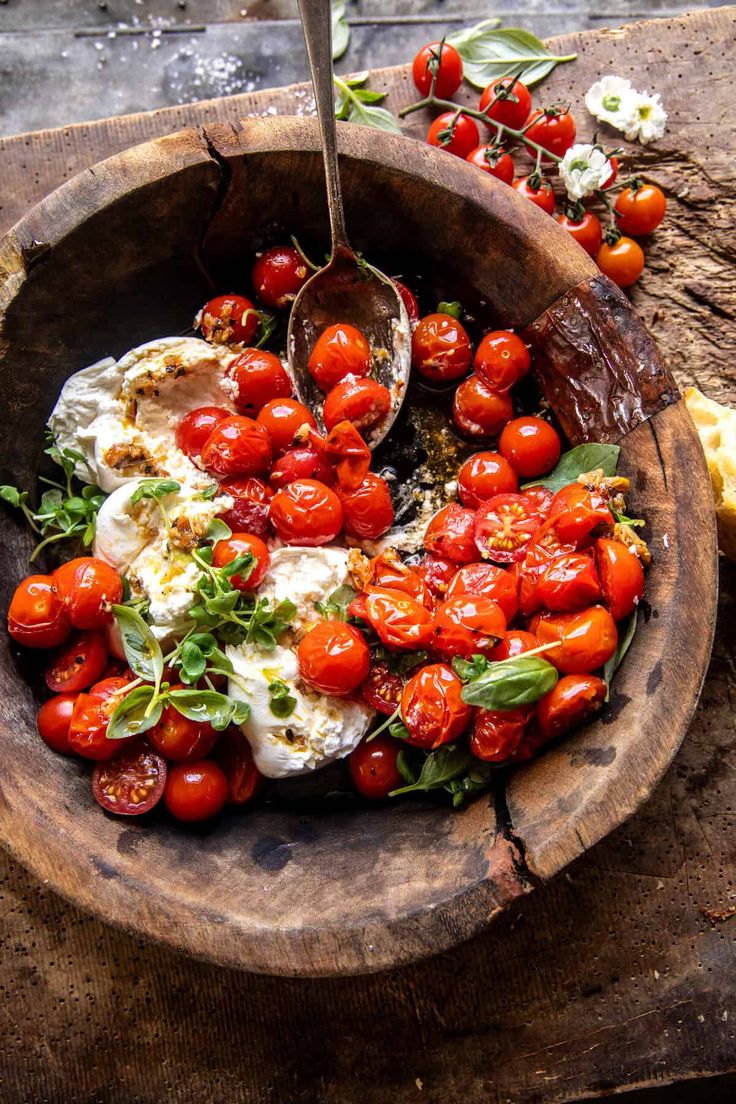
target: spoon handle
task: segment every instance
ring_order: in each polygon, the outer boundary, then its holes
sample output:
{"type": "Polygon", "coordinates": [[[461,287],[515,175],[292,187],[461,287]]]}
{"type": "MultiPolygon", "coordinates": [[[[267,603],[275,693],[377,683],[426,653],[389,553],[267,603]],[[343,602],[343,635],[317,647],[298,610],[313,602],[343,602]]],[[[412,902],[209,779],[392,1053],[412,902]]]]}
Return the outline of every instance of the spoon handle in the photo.
{"type": "Polygon", "coordinates": [[[332,241],[332,254],[354,255],[346,234],[338,165],[335,110],[335,95],[333,81],[331,7],[330,0],[298,0],[306,45],[321,133],[332,241]]]}

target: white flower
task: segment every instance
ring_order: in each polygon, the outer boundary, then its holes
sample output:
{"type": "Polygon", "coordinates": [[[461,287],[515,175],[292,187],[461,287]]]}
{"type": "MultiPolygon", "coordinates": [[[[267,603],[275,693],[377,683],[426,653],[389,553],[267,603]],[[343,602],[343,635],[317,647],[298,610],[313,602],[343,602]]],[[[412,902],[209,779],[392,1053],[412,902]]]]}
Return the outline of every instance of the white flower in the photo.
{"type": "Polygon", "coordinates": [[[574,201],[580,200],[605,185],[613,170],[610,161],[600,147],[589,144],[575,144],[565,154],[558,166],[560,177],[565,186],[569,198],[574,201]]]}
{"type": "Polygon", "coordinates": [[[585,104],[589,112],[600,121],[606,122],[618,129],[623,129],[623,121],[630,122],[633,114],[636,93],[628,79],[609,74],[596,81],[588,90],[585,96],[585,104]]]}
{"type": "Polygon", "coordinates": [[[623,128],[627,141],[637,138],[644,146],[664,136],[667,114],[661,102],[660,94],[636,93],[631,117],[623,128]]]}

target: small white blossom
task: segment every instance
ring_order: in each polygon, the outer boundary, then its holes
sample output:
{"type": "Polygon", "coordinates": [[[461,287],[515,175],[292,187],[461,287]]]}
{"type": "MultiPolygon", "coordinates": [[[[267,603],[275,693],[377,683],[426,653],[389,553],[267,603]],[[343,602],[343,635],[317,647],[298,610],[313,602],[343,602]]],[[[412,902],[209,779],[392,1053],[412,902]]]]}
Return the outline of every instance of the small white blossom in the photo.
{"type": "Polygon", "coordinates": [[[637,138],[644,146],[659,139],[664,135],[667,118],[667,114],[661,102],[660,94],[635,93],[632,115],[627,126],[623,127],[626,139],[631,140],[637,138]]]}
{"type": "Polygon", "coordinates": [[[589,144],[575,144],[565,154],[558,167],[560,176],[570,199],[574,201],[580,200],[605,185],[612,173],[612,164],[600,147],[589,144]]]}
{"type": "Polygon", "coordinates": [[[585,96],[585,105],[589,112],[600,121],[605,122],[618,129],[623,129],[623,123],[632,120],[636,94],[629,80],[615,75],[609,74],[596,81],[588,90],[585,96]]]}

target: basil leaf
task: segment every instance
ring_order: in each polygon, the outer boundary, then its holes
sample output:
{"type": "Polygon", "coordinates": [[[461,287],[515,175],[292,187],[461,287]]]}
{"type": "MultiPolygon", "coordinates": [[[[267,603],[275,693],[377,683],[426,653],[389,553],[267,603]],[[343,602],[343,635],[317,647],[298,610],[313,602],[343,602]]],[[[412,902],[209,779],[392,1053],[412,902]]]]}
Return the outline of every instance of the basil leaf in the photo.
{"type": "Polygon", "coordinates": [[[20,492],[16,487],[9,485],[0,485],[0,498],[4,501],[15,507],[19,507],[28,500],[28,492],[20,492]]]}
{"type": "Polygon", "coordinates": [[[454,779],[444,787],[451,794],[453,807],[460,807],[468,797],[475,796],[489,787],[492,781],[495,768],[492,764],[479,762],[475,764],[462,778],[454,779]]]}
{"type": "Polygon", "coordinates": [[[438,304],[437,309],[437,313],[446,314],[455,319],[460,320],[462,310],[460,301],[445,302],[443,301],[438,304]]]}
{"type": "Polygon", "coordinates": [[[475,654],[468,660],[458,657],[453,658],[452,665],[454,671],[462,681],[466,682],[476,678],[488,670],[491,664],[483,655],[475,654]]]}
{"type": "Polygon", "coordinates": [[[347,608],[357,595],[357,591],[347,584],[343,584],[334,590],[324,602],[315,602],[315,608],[325,618],[332,616],[343,621],[347,620],[347,608]]]}
{"type": "Polygon", "coordinates": [[[219,517],[215,517],[210,522],[205,535],[205,539],[211,544],[215,544],[221,540],[225,540],[232,536],[232,531],[228,525],[219,517]]]}
{"type": "MultiPolygon", "coordinates": [[[[603,677],[609,688],[614,674],[622,662],[632,643],[637,627],[638,610],[634,609],[627,620],[623,631],[619,631],[619,638],[616,650],[603,667],[603,677]]],[[[609,700],[608,692],[605,700],[609,700]]]]}
{"type": "Polygon", "coordinates": [[[541,40],[529,32],[519,28],[498,29],[499,19],[489,19],[448,36],[447,41],[457,49],[463,61],[463,76],[476,88],[483,89],[490,83],[507,76],[518,76],[528,87],[539,83],[561,62],[572,61],[578,55],[557,56],[547,49],[541,40]]]}
{"type": "Polygon", "coordinates": [[[388,731],[391,737],[396,739],[405,740],[409,738],[410,734],[403,720],[399,718],[388,725],[388,731]]]}
{"type": "Polygon", "coordinates": [[[160,645],[139,613],[130,607],[121,605],[114,605],[112,609],[121,634],[124,651],[129,665],[136,675],[149,682],[158,683],[163,673],[164,663],[160,645]]]}
{"type": "Polygon", "coordinates": [[[239,575],[242,581],[246,581],[253,571],[256,563],[256,559],[250,551],[236,557],[231,561],[219,569],[221,574],[225,578],[230,579],[235,575],[239,575]]]}
{"type": "Polygon", "coordinates": [[[415,774],[410,765],[405,749],[403,747],[399,752],[396,759],[396,766],[399,773],[406,783],[410,785],[414,784],[416,780],[415,774]]]}
{"type": "Polygon", "coordinates": [[[204,675],[206,668],[206,659],[200,648],[190,640],[186,640],[182,646],[180,667],[182,680],[190,684],[196,683],[204,675]]]}
{"type": "Polygon", "coordinates": [[[188,638],[187,642],[195,645],[205,656],[209,656],[214,652],[217,647],[217,642],[215,637],[209,633],[193,633],[188,638]]]}
{"type": "Polygon", "coordinates": [[[539,656],[526,656],[522,655],[492,664],[486,671],[465,684],[461,692],[461,698],[468,704],[491,710],[512,710],[524,705],[532,704],[551,690],[558,680],[558,672],[552,664],[539,656]]]}
{"type": "Polygon", "coordinates": [[[159,500],[167,496],[180,490],[181,486],[178,481],[171,479],[166,479],[154,480],[142,480],[130,498],[130,504],[134,505],[143,499],[149,499],[159,500]]]}
{"type": "Polygon", "coordinates": [[[197,496],[200,500],[207,501],[214,499],[219,489],[219,483],[214,482],[207,487],[197,496]]]}
{"type": "Polygon", "coordinates": [[[233,713],[231,723],[237,725],[242,725],[249,719],[250,713],[250,707],[248,703],[239,699],[233,700],[233,713]]]}
{"type": "Polygon", "coordinates": [[[332,77],[336,86],[341,95],[341,99],[336,111],[336,118],[361,125],[371,126],[397,134],[402,133],[398,120],[387,110],[373,105],[378,101],[385,99],[386,94],[360,88],[370,74],[366,72],[354,76],[348,80],[336,76],[332,77]]]}
{"type": "Polygon", "coordinates": [[[272,714],[277,717],[283,719],[289,717],[293,712],[297,703],[297,699],[290,694],[288,685],[277,679],[271,682],[268,687],[270,700],[269,707],[272,714]]]}
{"type": "Polygon", "coordinates": [[[169,692],[168,699],[178,712],[189,719],[203,723],[208,723],[219,732],[224,729],[231,723],[235,710],[235,703],[230,697],[217,691],[192,689],[190,690],[173,690],[169,692]]]}
{"type": "Polygon", "coordinates": [[[145,716],[156,693],[154,686],[144,685],[134,689],[125,695],[110,717],[106,732],[107,739],[120,740],[137,736],[153,727],[161,718],[164,703],[158,699],[150,712],[145,716]]]}
{"type": "Polygon", "coordinates": [[[463,775],[477,761],[467,749],[458,744],[446,744],[426,756],[418,778],[413,782],[391,792],[389,796],[395,796],[409,792],[426,791],[443,788],[453,779],[463,775]]]}
{"type": "Polygon", "coordinates": [[[332,7],[332,53],[333,61],[336,61],[344,55],[348,48],[350,37],[350,29],[346,19],[346,4],[333,0],[332,7]]]}
{"type": "Polygon", "coordinates": [[[579,475],[601,468],[606,476],[615,476],[621,447],[611,444],[589,443],[580,445],[562,454],[555,468],[546,476],[523,485],[522,489],[534,486],[545,486],[554,493],[571,483],[576,481],[579,475]]]}

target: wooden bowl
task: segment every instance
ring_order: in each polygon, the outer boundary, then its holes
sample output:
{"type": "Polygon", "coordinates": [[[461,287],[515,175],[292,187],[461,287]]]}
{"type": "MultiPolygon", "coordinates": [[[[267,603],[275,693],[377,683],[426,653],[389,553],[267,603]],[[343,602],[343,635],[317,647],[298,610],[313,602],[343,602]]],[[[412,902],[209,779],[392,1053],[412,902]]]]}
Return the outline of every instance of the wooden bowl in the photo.
{"type": "MultiPolygon", "coordinates": [[[[0,837],[12,854],[63,895],[108,921],[199,957],[255,971],[292,975],[337,975],[381,969],[446,949],[484,928],[507,904],[547,879],[627,818],[645,801],[677,750],[694,708],[709,657],[716,604],[716,545],[708,475],[694,428],[656,348],[630,306],[564,231],[514,191],[441,151],[368,129],[339,126],[348,225],[356,247],[406,270],[418,258],[437,282],[468,302],[488,301],[497,323],[524,330],[549,399],[571,441],[620,440],[623,471],[633,477],[635,509],[648,519],[656,561],[647,581],[650,610],[616,679],[610,706],[600,719],[513,773],[494,793],[460,812],[415,802],[306,813],[298,808],[263,806],[194,831],[162,819],[149,825],[104,816],[90,794],[89,765],[56,757],[36,737],[33,665],[1,634],[0,837]]],[[[34,487],[47,417],[65,377],[88,363],[161,335],[184,331],[212,288],[245,283],[244,263],[274,226],[326,240],[327,223],[316,125],[305,119],[268,119],[187,131],[128,150],[79,175],[41,202],[0,244],[0,352],[2,356],[2,481],[34,487]]],[[[26,568],[31,541],[22,524],[3,515],[1,585],[5,604],[26,568]]]]}

